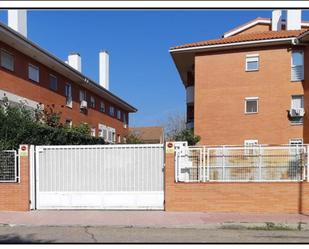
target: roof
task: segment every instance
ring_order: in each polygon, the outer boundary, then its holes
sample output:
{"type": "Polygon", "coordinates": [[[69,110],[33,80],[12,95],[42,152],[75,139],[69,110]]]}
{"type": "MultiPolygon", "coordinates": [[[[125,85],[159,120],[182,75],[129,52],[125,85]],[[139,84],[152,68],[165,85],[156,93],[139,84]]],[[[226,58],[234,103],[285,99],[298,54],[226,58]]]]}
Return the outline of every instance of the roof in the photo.
{"type": "Polygon", "coordinates": [[[78,83],[87,89],[91,91],[95,92],[100,96],[119,106],[120,107],[129,112],[136,112],[137,109],[108,90],[101,86],[96,82],[75,69],[54,55],[39,46],[11,28],[4,24],[0,22],[0,41],[7,43],[8,41],[12,44],[14,44],[14,48],[18,50],[22,50],[23,53],[32,51],[37,54],[29,56],[36,58],[36,60],[42,63],[40,60],[44,60],[44,59],[50,63],[50,65],[46,65],[52,67],[53,70],[57,71],[61,74],[67,75],[68,73],[75,79],[79,79],[78,83]],[[6,36],[2,35],[6,33],[6,36]]]}
{"type": "Polygon", "coordinates": [[[287,38],[291,38],[296,37],[308,30],[304,29],[301,29],[303,30],[292,30],[272,31],[268,31],[256,32],[244,34],[240,34],[235,36],[231,36],[223,38],[218,39],[206,40],[198,42],[190,43],[173,47],[172,46],[171,50],[175,50],[183,48],[189,48],[212,45],[227,44],[228,44],[240,42],[255,41],[266,40],[276,39],[287,38]]]}
{"type": "Polygon", "coordinates": [[[158,140],[159,142],[163,142],[164,132],[164,128],[159,126],[146,126],[142,127],[131,127],[130,126],[129,131],[139,137],[141,140],[146,141],[151,141],[158,140]]]}
{"type": "MultiPolygon", "coordinates": [[[[256,25],[261,24],[271,25],[271,18],[265,18],[259,17],[257,18],[252,20],[246,23],[236,27],[224,33],[224,37],[227,37],[238,34],[239,33],[256,25]]],[[[302,21],[301,24],[302,28],[304,28],[309,27],[309,22],[307,21],[302,21]]],[[[282,20],[282,24],[285,25],[285,20],[282,20]]]]}

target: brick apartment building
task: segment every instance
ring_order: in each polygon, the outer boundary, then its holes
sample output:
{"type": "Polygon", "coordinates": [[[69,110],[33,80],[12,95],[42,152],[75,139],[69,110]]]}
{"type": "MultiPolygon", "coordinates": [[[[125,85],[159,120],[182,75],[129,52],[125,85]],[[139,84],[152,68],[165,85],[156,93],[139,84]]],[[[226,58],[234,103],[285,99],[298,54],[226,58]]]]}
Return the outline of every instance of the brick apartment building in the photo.
{"type": "Polygon", "coordinates": [[[282,19],[283,11],[274,9],[271,19],[263,18],[258,18],[225,33],[222,38],[191,43],[170,48],[170,52],[186,90],[187,96],[187,127],[193,129],[194,133],[201,136],[201,144],[212,145],[231,144],[287,144],[309,142],[309,122],[308,118],[309,106],[308,76],[309,58],[309,30],[309,22],[301,21],[301,10],[286,10],[286,20],[282,19]]]}
{"type": "Polygon", "coordinates": [[[88,77],[82,74],[81,65],[81,56],[77,53],[73,53],[68,56],[68,61],[64,62],[40,47],[36,44],[27,39],[27,18],[25,10],[9,10],[8,15],[8,26],[0,22],[0,98],[7,97],[12,102],[23,102],[28,106],[36,109],[38,105],[44,108],[51,108],[57,112],[61,112],[61,122],[70,126],[82,123],[86,123],[90,126],[92,135],[104,137],[106,142],[113,143],[120,143],[125,142],[125,137],[128,131],[129,113],[138,111],[137,109],[109,91],[109,56],[107,52],[103,51],[99,53],[100,63],[100,84],[96,83],[88,77]]]}

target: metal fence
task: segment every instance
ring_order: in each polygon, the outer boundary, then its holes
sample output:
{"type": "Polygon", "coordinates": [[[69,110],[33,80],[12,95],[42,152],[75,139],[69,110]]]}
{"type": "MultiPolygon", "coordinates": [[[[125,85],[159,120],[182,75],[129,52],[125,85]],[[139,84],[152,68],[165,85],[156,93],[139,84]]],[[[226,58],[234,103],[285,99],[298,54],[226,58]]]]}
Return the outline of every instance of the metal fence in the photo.
{"type": "Polygon", "coordinates": [[[16,151],[12,150],[7,150],[3,151],[0,151],[0,182],[17,182],[18,180],[18,173],[17,160],[17,156],[16,151]]]}
{"type": "Polygon", "coordinates": [[[186,147],[176,150],[175,159],[175,180],[182,182],[196,182],[217,181],[222,182],[226,181],[231,182],[237,182],[262,181],[266,182],[277,181],[302,181],[308,178],[308,145],[302,146],[264,146],[242,147],[210,147],[186,147]]]}

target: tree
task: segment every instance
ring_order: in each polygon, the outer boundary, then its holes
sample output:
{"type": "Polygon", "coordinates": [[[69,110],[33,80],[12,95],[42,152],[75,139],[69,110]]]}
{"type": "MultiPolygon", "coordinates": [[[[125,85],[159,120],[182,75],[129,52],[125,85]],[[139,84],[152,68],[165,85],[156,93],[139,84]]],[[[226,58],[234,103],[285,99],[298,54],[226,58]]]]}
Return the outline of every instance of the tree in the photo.
{"type": "Polygon", "coordinates": [[[42,110],[39,108],[32,110],[26,107],[23,103],[15,104],[10,103],[6,97],[0,103],[0,150],[17,149],[20,144],[49,145],[69,145],[104,144],[104,138],[91,137],[89,125],[83,124],[70,128],[63,126],[60,122],[60,113],[55,112],[51,109],[42,110]]]}
{"type": "Polygon", "coordinates": [[[176,135],[183,130],[186,129],[186,119],[185,114],[181,113],[169,113],[167,116],[166,120],[164,121],[162,125],[164,128],[166,140],[174,140],[176,135]]]}
{"type": "Polygon", "coordinates": [[[126,138],[126,143],[129,144],[142,144],[143,142],[137,134],[131,132],[126,138]]]}
{"type": "Polygon", "coordinates": [[[194,135],[193,131],[190,129],[185,129],[179,132],[179,133],[175,135],[174,140],[177,141],[187,141],[189,146],[193,145],[196,145],[200,140],[200,136],[196,135],[194,135]]]}
{"type": "Polygon", "coordinates": [[[165,136],[167,141],[188,141],[188,145],[196,145],[200,140],[200,136],[194,134],[192,130],[186,128],[186,118],[185,114],[181,113],[169,113],[166,120],[163,124],[165,132],[165,136]]]}

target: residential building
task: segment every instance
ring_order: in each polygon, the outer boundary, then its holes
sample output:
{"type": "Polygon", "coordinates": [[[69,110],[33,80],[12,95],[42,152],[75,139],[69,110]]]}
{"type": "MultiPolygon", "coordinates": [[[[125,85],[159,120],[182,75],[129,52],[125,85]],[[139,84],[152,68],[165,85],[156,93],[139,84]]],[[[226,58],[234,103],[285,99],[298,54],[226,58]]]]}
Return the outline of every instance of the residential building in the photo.
{"type": "Polygon", "coordinates": [[[309,51],[308,46],[309,30],[309,22],[301,21],[301,10],[286,10],[286,20],[282,19],[283,11],[274,10],[271,19],[263,18],[258,18],[225,33],[222,38],[191,43],[170,48],[170,52],[186,90],[187,98],[187,127],[193,129],[194,133],[201,136],[201,144],[211,145],[268,144],[297,144],[309,142],[309,128],[308,124],[309,100],[308,83],[309,51]]]}
{"type": "Polygon", "coordinates": [[[145,126],[143,127],[130,127],[129,132],[134,135],[138,137],[143,143],[152,144],[160,144],[164,143],[164,128],[159,126],[145,126]]]}
{"type": "Polygon", "coordinates": [[[18,102],[22,101],[28,106],[32,108],[40,107],[46,109],[52,109],[57,112],[61,112],[61,123],[71,126],[82,123],[86,123],[90,126],[92,135],[104,137],[105,141],[109,143],[123,143],[128,132],[129,114],[138,110],[108,90],[109,89],[109,54],[105,51],[101,51],[99,54],[100,83],[95,82],[82,73],[82,69],[81,56],[77,53],[71,53],[68,57],[68,61],[64,62],[31,41],[27,37],[27,20],[26,11],[22,10],[9,10],[8,17],[8,26],[0,22],[0,98],[6,96],[12,102],[18,102]]]}

